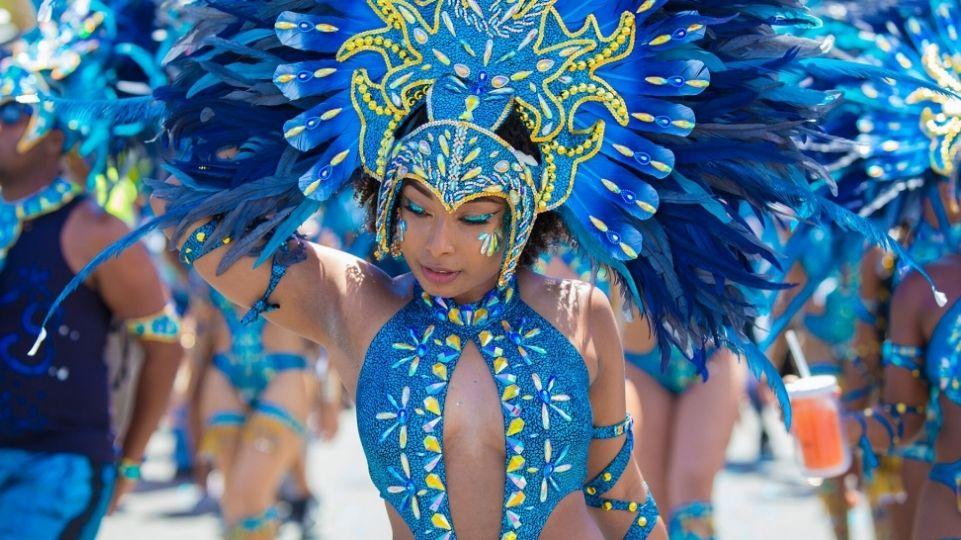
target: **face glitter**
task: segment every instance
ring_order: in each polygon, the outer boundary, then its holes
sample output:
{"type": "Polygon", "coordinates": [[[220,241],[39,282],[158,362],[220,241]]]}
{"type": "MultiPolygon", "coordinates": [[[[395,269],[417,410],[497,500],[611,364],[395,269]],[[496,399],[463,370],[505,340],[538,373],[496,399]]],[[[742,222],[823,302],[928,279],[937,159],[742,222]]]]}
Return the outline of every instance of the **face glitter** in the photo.
{"type": "Polygon", "coordinates": [[[502,230],[500,229],[492,232],[485,232],[480,234],[477,239],[481,241],[480,253],[488,257],[492,257],[497,254],[502,243],[504,234],[502,230]]]}

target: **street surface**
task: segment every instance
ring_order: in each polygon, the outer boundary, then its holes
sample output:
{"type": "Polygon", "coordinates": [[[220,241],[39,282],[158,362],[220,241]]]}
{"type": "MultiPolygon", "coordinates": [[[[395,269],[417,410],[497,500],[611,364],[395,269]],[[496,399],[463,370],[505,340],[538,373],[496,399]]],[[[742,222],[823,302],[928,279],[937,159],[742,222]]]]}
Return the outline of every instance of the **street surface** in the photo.
{"type": "MultiPolygon", "coordinates": [[[[729,465],[717,479],[715,499],[719,539],[727,540],[832,540],[829,523],[811,484],[801,476],[791,457],[792,445],[781,427],[772,442],[776,459],[756,463],[759,417],[746,408],[728,451],[729,465]]],[[[309,448],[309,467],[312,485],[321,498],[321,517],[318,533],[320,539],[389,539],[390,533],[383,505],[369,480],[352,410],[343,413],[340,433],[332,443],[312,442],[309,448]]],[[[200,493],[191,483],[170,481],[174,468],[170,458],[174,441],[168,432],[161,432],[151,441],[144,473],[146,480],[129,498],[121,511],[105,520],[99,538],[103,540],[214,540],[219,538],[218,516],[210,512],[191,516],[200,493]]],[[[872,540],[873,534],[867,509],[862,504],[852,515],[853,540],[872,540]]],[[[294,527],[287,525],[281,531],[281,540],[299,538],[294,527]]],[[[766,425],[776,421],[770,416],[766,425]]]]}

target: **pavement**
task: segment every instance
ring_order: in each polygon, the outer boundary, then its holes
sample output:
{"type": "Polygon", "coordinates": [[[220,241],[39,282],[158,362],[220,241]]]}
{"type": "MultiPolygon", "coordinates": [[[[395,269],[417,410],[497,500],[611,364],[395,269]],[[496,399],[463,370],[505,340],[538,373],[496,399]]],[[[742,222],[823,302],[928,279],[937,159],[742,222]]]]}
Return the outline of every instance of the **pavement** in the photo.
{"type": "MultiPolygon", "coordinates": [[[[728,452],[728,465],[716,479],[715,490],[716,521],[719,539],[727,540],[833,540],[830,525],[812,483],[802,476],[794,460],[790,439],[772,413],[762,418],[745,408],[728,452]],[[772,438],[774,460],[757,461],[758,431],[762,421],[775,432],[772,438]]],[[[195,512],[200,496],[199,490],[189,482],[172,480],[174,468],[171,458],[174,438],[163,430],[152,438],[144,471],[145,480],[116,514],[105,519],[98,538],[102,540],[215,540],[220,537],[217,514],[195,512]]],[[[344,411],[338,437],[330,443],[313,442],[308,447],[308,461],[311,483],[321,500],[321,518],[317,531],[319,539],[390,539],[390,531],[383,505],[369,479],[352,411],[344,411]]],[[[860,505],[851,515],[852,540],[870,540],[874,538],[867,507],[860,505]]],[[[288,525],[281,529],[280,540],[300,538],[294,527],[288,525]]],[[[208,498],[205,503],[208,510],[216,505],[208,498]]],[[[211,492],[218,491],[217,481],[212,481],[211,492]]]]}

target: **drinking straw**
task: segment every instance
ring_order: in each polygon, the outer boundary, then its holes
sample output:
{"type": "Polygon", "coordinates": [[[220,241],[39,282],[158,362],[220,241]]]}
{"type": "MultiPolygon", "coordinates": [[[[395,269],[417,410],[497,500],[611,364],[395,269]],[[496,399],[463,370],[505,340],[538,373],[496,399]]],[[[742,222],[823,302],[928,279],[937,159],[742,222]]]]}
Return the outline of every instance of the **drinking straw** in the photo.
{"type": "Polygon", "coordinates": [[[787,342],[796,366],[798,370],[800,377],[806,378],[811,376],[811,372],[805,356],[796,333],[794,330],[787,330],[785,333],[785,338],[787,342]]]}

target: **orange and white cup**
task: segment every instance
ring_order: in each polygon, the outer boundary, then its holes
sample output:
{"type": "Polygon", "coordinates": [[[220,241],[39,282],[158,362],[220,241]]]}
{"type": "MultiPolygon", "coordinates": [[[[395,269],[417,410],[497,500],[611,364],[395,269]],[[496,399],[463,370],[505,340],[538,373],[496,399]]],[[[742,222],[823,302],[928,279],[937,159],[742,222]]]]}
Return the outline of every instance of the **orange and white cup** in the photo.
{"type": "Polygon", "coordinates": [[[786,385],[792,408],[792,432],[797,442],[802,469],[806,476],[824,478],[835,477],[845,473],[851,466],[851,453],[844,433],[839,399],[840,391],[836,377],[828,375],[819,375],[799,379],[786,385]]]}

